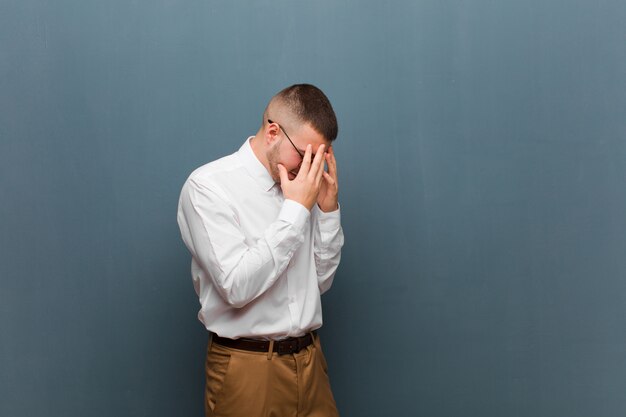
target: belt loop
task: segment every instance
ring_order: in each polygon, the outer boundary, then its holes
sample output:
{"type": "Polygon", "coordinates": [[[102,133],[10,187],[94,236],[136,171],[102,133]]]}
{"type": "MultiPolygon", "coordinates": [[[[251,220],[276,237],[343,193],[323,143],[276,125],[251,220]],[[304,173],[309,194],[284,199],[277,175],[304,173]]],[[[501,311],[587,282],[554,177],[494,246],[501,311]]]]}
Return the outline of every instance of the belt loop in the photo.
{"type": "Polygon", "coordinates": [[[272,360],[274,343],[274,340],[270,340],[269,343],[269,347],[267,355],[267,360],[272,360]]]}

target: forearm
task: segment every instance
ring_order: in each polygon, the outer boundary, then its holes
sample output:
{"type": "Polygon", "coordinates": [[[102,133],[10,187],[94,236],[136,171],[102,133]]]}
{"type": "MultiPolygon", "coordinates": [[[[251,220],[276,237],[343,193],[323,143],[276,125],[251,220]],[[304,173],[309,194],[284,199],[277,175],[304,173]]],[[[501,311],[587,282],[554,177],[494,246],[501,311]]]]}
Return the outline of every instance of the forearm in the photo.
{"type": "Polygon", "coordinates": [[[324,293],[331,287],[335,273],[340,262],[341,256],[341,250],[344,243],[344,237],[340,222],[340,215],[339,210],[329,213],[324,213],[318,210],[315,213],[317,223],[314,238],[314,252],[318,283],[320,293],[324,293]]]}
{"type": "Polygon", "coordinates": [[[178,219],[183,240],[203,271],[211,278],[223,299],[229,304],[235,307],[243,307],[271,288],[287,266],[293,254],[303,241],[303,229],[310,213],[304,207],[290,200],[286,200],[276,220],[269,225],[262,235],[252,244],[246,241],[235,214],[224,201],[210,191],[192,187],[182,192],[178,219]]]}
{"type": "Polygon", "coordinates": [[[272,286],[287,267],[295,251],[299,248],[303,241],[302,228],[297,219],[292,217],[292,213],[287,213],[283,210],[276,221],[271,224],[260,239],[240,253],[235,254],[240,258],[228,264],[232,267],[228,270],[222,270],[220,275],[215,280],[223,298],[230,304],[236,307],[242,307],[266,292],[272,286]]]}

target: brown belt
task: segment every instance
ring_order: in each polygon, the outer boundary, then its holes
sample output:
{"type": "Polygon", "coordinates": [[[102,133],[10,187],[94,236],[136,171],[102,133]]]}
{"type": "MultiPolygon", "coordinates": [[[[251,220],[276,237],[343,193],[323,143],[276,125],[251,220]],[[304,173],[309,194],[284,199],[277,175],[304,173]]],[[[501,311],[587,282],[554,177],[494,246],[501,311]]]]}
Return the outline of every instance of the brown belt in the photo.
{"type": "MultiPolygon", "coordinates": [[[[245,338],[234,339],[224,338],[212,332],[212,342],[227,347],[243,350],[259,352],[268,352],[270,347],[270,341],[245,338]]],[[[273,342],[273,352],[276,352],[280,355],[291,354],[296,353],[305,348],[313,343],[313,338],[311,332],[305,335],[300,337],[293,337],[273,342]]],[[[315,336],[315,331],[312,332],[315,336]]]]}

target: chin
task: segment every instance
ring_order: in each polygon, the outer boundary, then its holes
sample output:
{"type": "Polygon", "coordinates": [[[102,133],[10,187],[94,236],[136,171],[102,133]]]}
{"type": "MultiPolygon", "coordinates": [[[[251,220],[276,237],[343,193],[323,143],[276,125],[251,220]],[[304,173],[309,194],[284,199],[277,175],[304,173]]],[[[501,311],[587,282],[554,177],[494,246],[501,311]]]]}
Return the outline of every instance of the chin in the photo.
{"type": "Polygon", "coordinates": [[[276,182],[280,182],[279,179],[280,178],[278,168],[274,165],[270,168],[272,168],[269,172],[270,175],[272,179],[276,182]]]}

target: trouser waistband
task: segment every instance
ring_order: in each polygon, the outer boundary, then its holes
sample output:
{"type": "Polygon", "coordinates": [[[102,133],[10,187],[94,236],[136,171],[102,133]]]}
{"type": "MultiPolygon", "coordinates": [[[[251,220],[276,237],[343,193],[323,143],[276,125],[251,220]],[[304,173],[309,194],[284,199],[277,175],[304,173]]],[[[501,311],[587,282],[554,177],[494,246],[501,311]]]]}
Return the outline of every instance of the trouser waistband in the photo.
{"type": "Polygon", "coordinates": [[[261,340],[246,338],[235,339],[223,338],[212,332],[212,342],[224,346],[237,349],[258,352],[269,352],[270,348],[275,352],[281,355],[297,353],[313,343],[317,331],[314,331],[300,337],[291,337],[283,340],[271,341],[261,340]]]}

